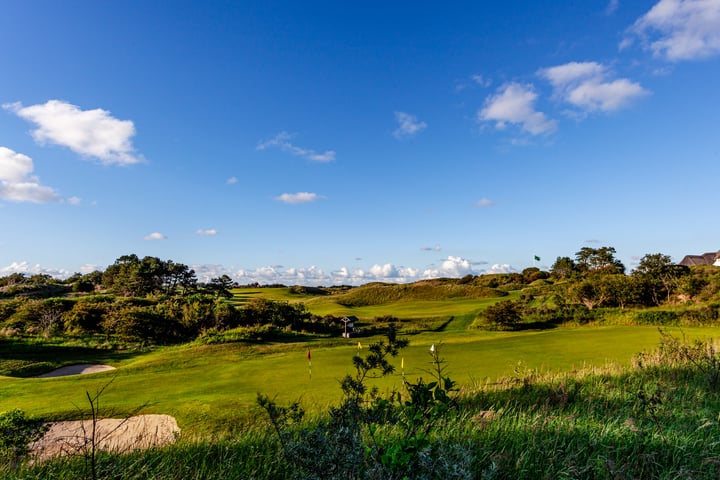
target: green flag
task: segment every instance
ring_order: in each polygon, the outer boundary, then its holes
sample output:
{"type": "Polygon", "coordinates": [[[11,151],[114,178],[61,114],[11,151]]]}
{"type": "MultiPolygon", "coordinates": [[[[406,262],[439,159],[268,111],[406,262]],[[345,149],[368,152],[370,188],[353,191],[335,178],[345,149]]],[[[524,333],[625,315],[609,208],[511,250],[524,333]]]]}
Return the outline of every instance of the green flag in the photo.
{"type": "Polygon", "coordinates": [[[539,256],[535,255],[534,258],[535,261],[541,261],[541,258],[539,256]]]}

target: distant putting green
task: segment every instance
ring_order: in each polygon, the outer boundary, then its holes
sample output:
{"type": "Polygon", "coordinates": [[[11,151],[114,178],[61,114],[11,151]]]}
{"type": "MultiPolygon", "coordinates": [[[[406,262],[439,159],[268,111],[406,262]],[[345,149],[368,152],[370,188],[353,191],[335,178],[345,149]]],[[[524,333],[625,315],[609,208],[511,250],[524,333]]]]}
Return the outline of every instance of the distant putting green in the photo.
{"type": "MultiPolygon", "coordinates": [[[[101,399],[101,411],[128,412],[143,404],[147,413],[165,413],[175,416],[186,433],[193,434],[228,431],[232,426],[253,421],[254,402],[258,391],[276,397],[280,401],[300,400],[310,412],[338,402],[341,394],[338,381],[347,373],[352,373],[351,358],[358,350],[358,339],[348,339],[332,346],[302,343],[249,346],[239,344],[168,347],[118,361],[115,371],[85,376],[38,379],[0,378],[0,412],[12,408],[21,408],[30,414],[58,418],[77,416],[86,406],[85,391],[93,392],[113,379],[101,399]],[[311,368],[306,357],[307,347],[311,350],[311,368]]],[[[657,347],[660,336],[656,327],[613,326],[559,329],[540,332],[486,332],[464,331],[430,332],[409,336],[410,345],[403,354],[406,376],[422,375],[430,366],[429,346],[435,344],[446,361],[448,374],[461,385],[472,385],[512,374],[519,364],[523,369],[565,370],[586,365],[601,365],[608,362],[627,363],[635,353],[657,347]]],[[[718,329],[708,328],[684,328],[685,335],[705,338],[717,336],[718,329]]],[[[380,382],[381,388],[400,387],[400,357],[395,362],[397,374],[380,382]]],[[[360,338],[359,342],[366,347],[372,339],[360,338]]]]}

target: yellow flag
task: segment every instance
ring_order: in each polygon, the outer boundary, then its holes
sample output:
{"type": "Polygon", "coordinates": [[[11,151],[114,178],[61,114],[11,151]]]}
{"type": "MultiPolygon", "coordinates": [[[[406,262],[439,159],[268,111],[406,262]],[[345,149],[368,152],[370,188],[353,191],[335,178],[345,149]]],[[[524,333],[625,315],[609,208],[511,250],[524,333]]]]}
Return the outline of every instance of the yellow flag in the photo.
{"type": "Polygon", "coordinates": [[[401,357],[401,369],[404,369],[404,357],[401,357]]]}
{"type": "Polygon", "coordinates": [[[358,349],[362,349],[362,346],[360,342],[358,342],[358,349]]]}

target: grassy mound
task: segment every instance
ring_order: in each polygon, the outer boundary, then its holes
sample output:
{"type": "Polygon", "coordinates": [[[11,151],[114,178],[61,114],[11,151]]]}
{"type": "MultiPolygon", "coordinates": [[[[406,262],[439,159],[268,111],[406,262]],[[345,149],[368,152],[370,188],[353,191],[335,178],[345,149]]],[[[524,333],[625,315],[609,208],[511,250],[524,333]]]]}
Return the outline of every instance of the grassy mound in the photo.
{"type": "Polygon", "coordinates": [[[458,284],[454,281],[439,281],[423,281],[410,284],[396,284],[374,283],[367,284],[336,296],[334,301],[341,305],[349,307],[359,307],[385,304],[393,302],[435,301],[464,298],[473,299],[500,297],[507,295],[507,293],[490,287],[462,284],[458,284]]]}

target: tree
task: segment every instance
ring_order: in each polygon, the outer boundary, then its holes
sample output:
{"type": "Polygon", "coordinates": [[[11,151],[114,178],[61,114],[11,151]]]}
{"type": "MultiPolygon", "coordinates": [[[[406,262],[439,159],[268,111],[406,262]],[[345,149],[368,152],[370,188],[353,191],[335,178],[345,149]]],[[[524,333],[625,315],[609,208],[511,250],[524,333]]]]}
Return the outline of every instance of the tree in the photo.
{"type": "Polygon", "coordinates": [[[548,273],[543,271],[536,267],[528,267],[523,270],[521,274],[525,283],[531,283],[535,281],[541,279],[545,279],[549,277],[548,273]]]}
{"type": "Polygon", "coordinates": [[[247,303],[240,313],[240,322],[244,325],[272,325],[281,328],[288,326],[293,329],[296,330],[309,320],[311,315],[307,310],[304,304],[290,304],[289,302],[268,300],[263,298],[256,298],[247,303]]]}
{"type": "Polygon", "coordinates": [[[633,271],[633,275],[645,280],[650,289],[655,304],[660,304],[660,296],[665,296],[668,302],[671,295],[678,287],[681,278],[689,274],[691,270],[687,266],[675,264],[668,255],[657,253],[654,254],[647,254],[641,259],[637,268],[633,271]]]}
{"type": "Polygon", "coordinates": [[[174,294],[177,287],[181,287],[184,292],[194,289],[196,284],[195,272],[184,265],[170,261],[163,261],[156,257],[146,256],[141,260],[135,254],[120,256],[114,264],[108,267],[103,275],[103,284],[118,294],[126,296],[143,296],[160,293],[174,294]]]}
{"type": "Polygon", "coordinates": [[[197,285],[197,278],[194,270],[183,264],[173,262],[169,260],[166,263],[166,271],[167,277],[164,283],[166,294],[174,294],[178,288],[180,289],[182,294],[185,294],[196,289],[197,285]]]}
{"type": "Polygon", "coordinates": [[[62,314],[72,308],[72,301],[66,299],[54,298],[41,300],[28,300],[17,307],[10,319],[13,326],[23,329],[27,333],[41,333],[45,338],[49,338],[61,325],[62,314]]]}
{"type": "Polygon", "coordinates": [[[606,305],[619,306],[622,310],[627,306],[641,304],[643,296],[643,283],[636,278],[623,275],[607,275],[594,280],[601,285],[598,286],[607,293],[606,305]]]}
{"type": "Polygon", "coordinates": [[[111,265],[104,271],[102,280],[104,286],[112,290],[119,295],[130,296],[137,296],[139,292],[138,278],[138,273],[140,266],[140,261],[137,255],[131,254],[121,256],[111,265]]]}
{"type": "Polygon", "coordinates": [[[600,307],[610,299],[611,291],[597,279],[590,280],[586,279],[574,285],[571,289],[571,294],[575,300],[585,305],[591,311],[595,306],[600,307]]]}
{"type": "Polygon", "coordinates": [[[487,307],[484,312],[484,316],[489,322],[494,323],[503,327],[510,327],[520,322],[521,318],[520,308],[517,302],[507,300],[505,301],[501,301],[487,307]]]}
{"type": "Polygon", "coordinates": [[[86,333],[99,332],[101,329],[100,325],[109,310],[109,302],[105,299],[92,298],[94,297],[86,297],[76,302],[70,310],[63,313],[62,318],[64,323],[65,331],[72,333],[86,333]]]}
{"type": "Polygon", "coordinates": [[[216,298],[223,297],[228,298],[232,298],[233,294],[229,291],[234,285],[234,281],[227,275],[225,274],[219,277],[212,278],[208,284],[206,285],[206,289],[214,293],[216,298]]]}
{"type": "Polygon", "coordinates": [[[552,266],[550,270],[551,275],[557,278],[564,279],[570,278],[576,270],[576,266],[574,261],[568,257],[557,257],[556,261],[552,266]]]}
{"type": "Polygon", "coordinates": [[[601,247],[596,249],[589,247],[582,247],[580,251],[576,252],[576,264],[579,271],[589,273],[616,274],[623,274],[625,271],[625,266],[615,256],[616,251],[614,247],[601,247]]]}

